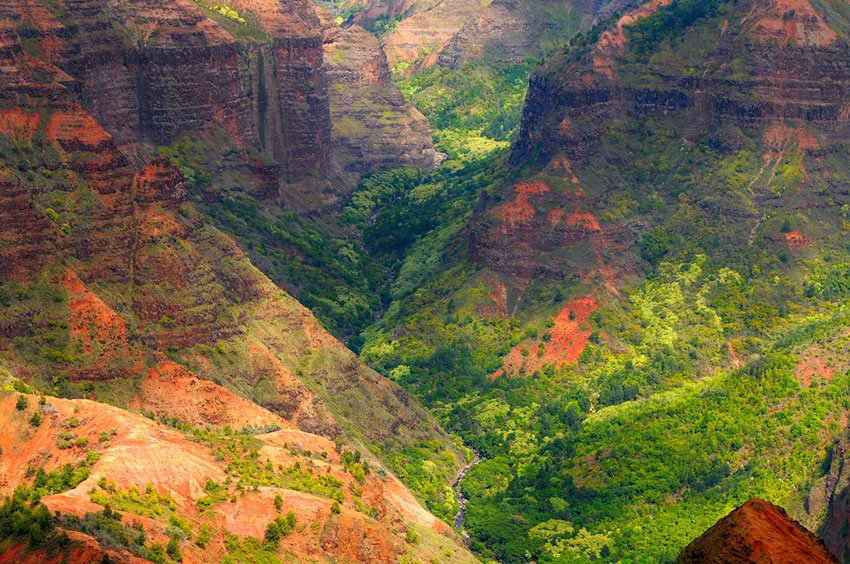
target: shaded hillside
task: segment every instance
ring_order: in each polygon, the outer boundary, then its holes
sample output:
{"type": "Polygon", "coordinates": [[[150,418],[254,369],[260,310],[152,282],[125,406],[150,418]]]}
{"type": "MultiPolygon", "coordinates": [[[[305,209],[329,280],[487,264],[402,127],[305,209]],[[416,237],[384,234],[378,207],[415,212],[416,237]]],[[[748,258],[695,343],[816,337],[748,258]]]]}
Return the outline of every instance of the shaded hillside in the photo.
{"type": "MultiPolygon", "coordinates": [[[[391,467],[404,470],[409,483],[443,516],[451,516],[455,502],[445,486],[462,459],[448,437],[406,392],[361,364],[351,352],[324,330],[312,314],[253,267],[233,241],[210,225],[188,199],[186,177],[164,157],[137,164],[129,160],[95,118],[82,107],[75,94],[80,85],[21,40],[15,17],[5,13],[0,43],[9,55],[0,69],[0,221],[4,226],[0,248],[0,353],[12,372],[43,392],[69,397],[87,397],[142,412],[185,416],[168,396],[173,392],[193,397],[192,387],[180,388],[193,378],[216,383],[269,410],[303,430],[363,448],[374,448],[391,467]],[[172,392],[161,390],[160,381],[179,381],[172,392]]],[[[201,407],[216,422],[216,403],[235,401],[212,392],[201,407]]]]}

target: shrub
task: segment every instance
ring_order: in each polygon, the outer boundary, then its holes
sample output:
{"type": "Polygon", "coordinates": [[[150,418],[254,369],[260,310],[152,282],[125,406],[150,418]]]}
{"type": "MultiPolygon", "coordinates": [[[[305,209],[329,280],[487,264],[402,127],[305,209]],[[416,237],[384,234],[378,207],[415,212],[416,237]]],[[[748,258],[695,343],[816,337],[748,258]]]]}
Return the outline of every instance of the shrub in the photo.
{"type": "Polygon", "coordinates": [[[206,524],[202,524],[199,529],[198,533],[195,540],[195,544],[201,548],[205,548],[210,541],[211,533],[210,527],[206,524]]]}
{"type": "Polygon", "coordinates": [[[166,554],[173,560],[178,562],[182,562],[183,558],[182,553],[180,549],[179,539],[176,535],[172,535],[169,540],[166,547],[166,554]]]}

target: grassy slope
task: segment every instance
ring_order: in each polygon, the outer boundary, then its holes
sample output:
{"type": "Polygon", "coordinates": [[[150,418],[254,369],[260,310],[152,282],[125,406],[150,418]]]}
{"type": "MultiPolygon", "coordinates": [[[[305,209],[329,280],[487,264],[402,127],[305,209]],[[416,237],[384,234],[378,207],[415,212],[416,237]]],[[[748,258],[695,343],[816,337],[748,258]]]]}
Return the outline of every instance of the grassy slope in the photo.
{"type": "MultiPolygon", "coordinates": [[[[764,150],[757,131],[723,131],[738,140],[735,151],[716,151],[712,130],[697,134],[695,143],[682,144],[681,133],[687,125],[673,118],[642,118],[607,124],[598,149],[574,164],[603,206],[597,214],[607,220],[648,225],[637,250],[646,262],[650,277],[628,281],[618,298],[608,295],[592,320],[595,334],[578,363],[512,379],[488,379],[509,349],[549,330],[550,318],[572,297],[600,290],[575,283],[534,280],[527,287],[505,278],[510,297],[509,316],[481,315],[491,304],[492,276],[467,261],[461,239],[437,252],[443,268],[424,279],[418,289],[394,303],[382,321],[367,332],[362,356],[376,368],[412,389],[439,415],[442,422],[487,458],[469,474],[463,486],[470,499],[467,527],[479,552],[511,562],[524,560],[528,553],[542,560],[624,559],[669,560],[691,539],[747,497],[760,496],[785,505],[798,517],[803,516],[801,499],[819,472],[846,410],[847,367],[840,360],[850,322],[839,307],[846,297],[847,251],[840,197],[816,174],[806,182],[828,205],[801,212],[795,198],[802,170],[815,170],[811,157],[792,151],[754,189],[772,194],[774,211],[760,224],[758,245],[746,245],[752,222],[718,222],[710,212],[712,201],[748,214],[756,204],[746,187],[760,172],[764,150]],[[836,376],[801,385],[799,365],[814,353],[836,376]],[[785,234],[799,229],[819,243],[793,252],[785,244],[785,234]]],[[[622,80],[638,83],[652,73],[679,69],[685,76],[709,50],[720,19],[711,15],[670,34],[643,28],[647,40],[621,63],[622,80]]],[[[827,157],[826,166],[835,179],[847,169],[840,152],[827,157]]],[[[415,99],[428,89],[415,90],[417,76],[402,88],[415,99]]],[[[746,61],[731,61],[728,72],[746,73],[746,61]]],[[[718,3],[716,9],[724,15],[730,6],[718,3]]]]}

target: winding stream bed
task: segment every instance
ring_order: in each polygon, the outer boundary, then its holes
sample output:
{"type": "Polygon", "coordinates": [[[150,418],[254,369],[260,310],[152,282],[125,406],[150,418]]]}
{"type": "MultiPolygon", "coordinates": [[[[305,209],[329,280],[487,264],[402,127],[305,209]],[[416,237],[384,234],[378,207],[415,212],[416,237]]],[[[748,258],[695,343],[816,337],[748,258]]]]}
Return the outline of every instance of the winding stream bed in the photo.
{"type": "Polygon", "coordinates": [[[475,466],[483,460],[477,453],[472,460],[460,470],[451,484],[454,494],[460,508],[453,519],[454,528],[461,533],[464,539],[468,541],[468,535],[463,530],[465,519],[465,509],[468,503],[468,499],[463,495],[460,484],[465,475],[475,466]]]}

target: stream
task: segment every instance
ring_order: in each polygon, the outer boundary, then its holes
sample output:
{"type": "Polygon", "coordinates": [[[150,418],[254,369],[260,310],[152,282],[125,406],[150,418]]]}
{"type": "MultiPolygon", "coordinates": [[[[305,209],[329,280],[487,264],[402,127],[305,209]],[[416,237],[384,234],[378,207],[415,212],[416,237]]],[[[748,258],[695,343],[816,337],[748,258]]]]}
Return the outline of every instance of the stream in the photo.
{"type": "Polygon", "coordinates": [[[469,500],[463,494],[460,487],[460,483],[467,473],[475,466],[483,460],[477,453],[474,458],[460,470],[451,485],[454,491],[455,497],[459,505],[459,509],[453,520],[454,528],[461,533],[464,540],[468,542],[468,536],[463,530],[465,519],[465,509],[469,500]]]}

